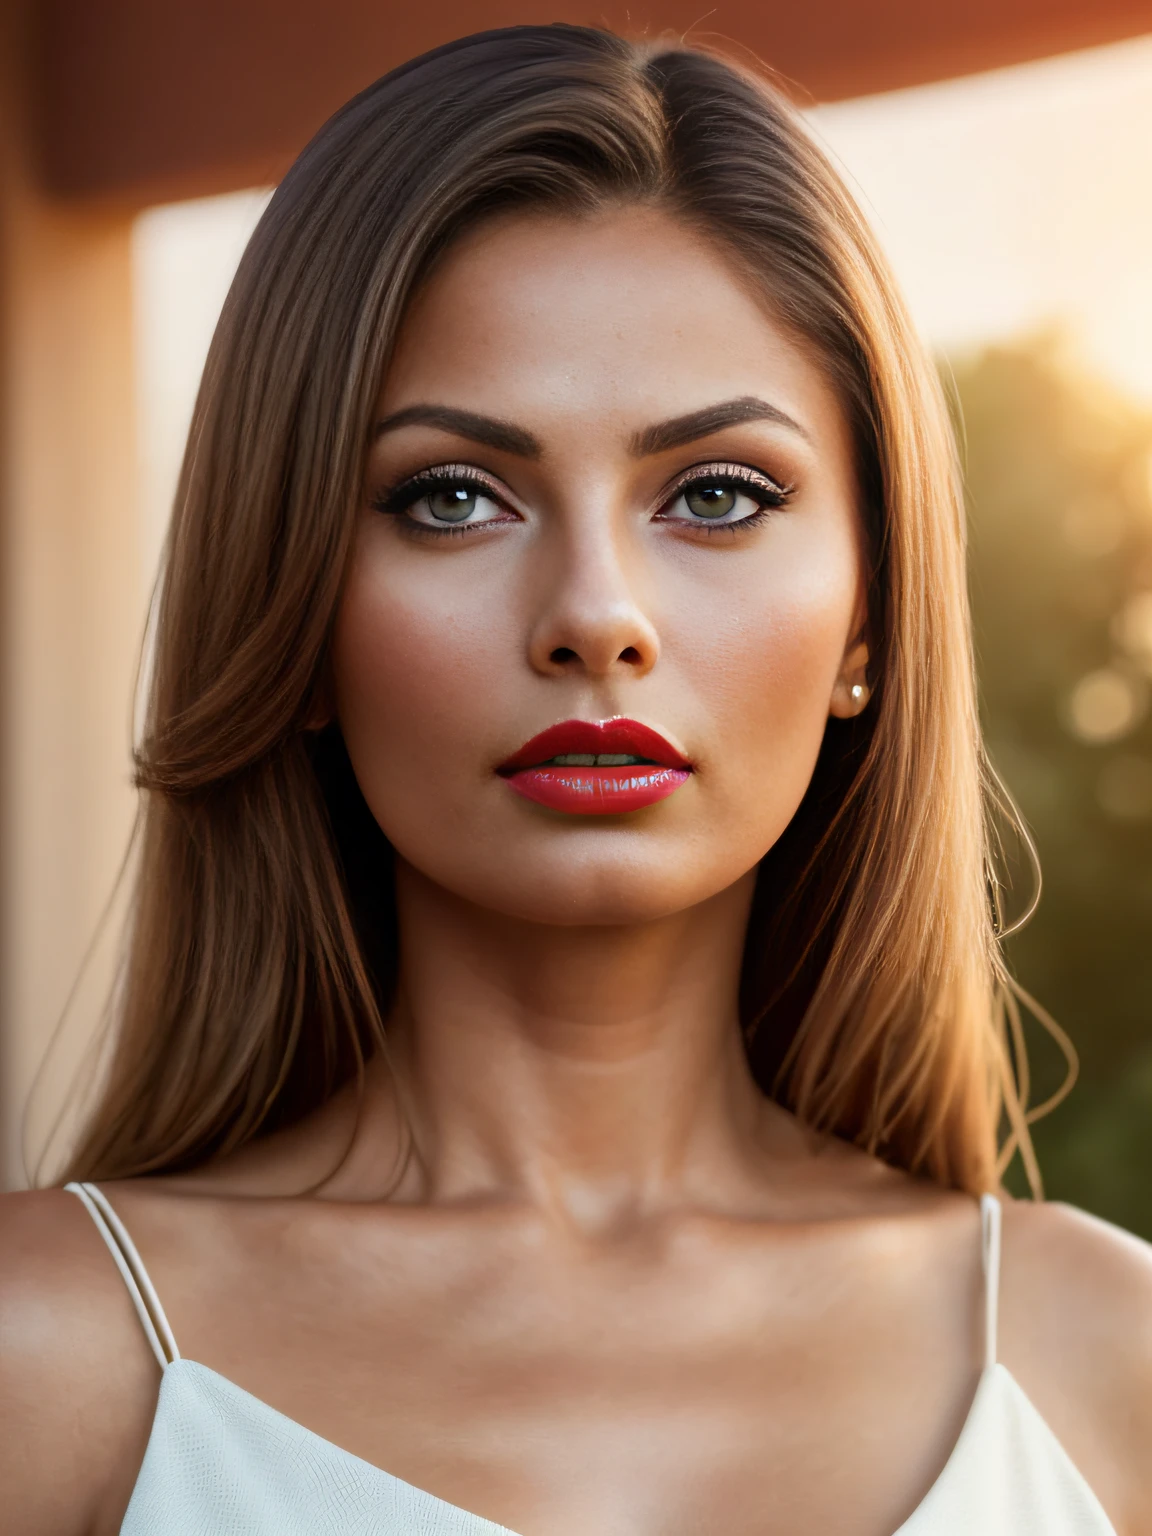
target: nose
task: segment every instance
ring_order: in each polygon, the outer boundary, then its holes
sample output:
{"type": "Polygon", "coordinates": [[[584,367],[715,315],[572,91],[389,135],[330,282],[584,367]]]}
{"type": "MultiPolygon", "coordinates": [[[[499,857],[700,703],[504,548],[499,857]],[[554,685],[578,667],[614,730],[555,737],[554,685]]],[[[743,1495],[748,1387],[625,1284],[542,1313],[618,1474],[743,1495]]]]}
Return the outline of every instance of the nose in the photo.
{"type": "Polygon", "coordinates": [[[583,674],[599,678],[644,676],[654,667],[660,650],[657,631],[638,595],[640,551],[620,548],[621,541],[600,522],[548,552],[547,570],[538,570],[540,605],[529,638],[529,658],[534,669],[545,675],[583,674]]]}

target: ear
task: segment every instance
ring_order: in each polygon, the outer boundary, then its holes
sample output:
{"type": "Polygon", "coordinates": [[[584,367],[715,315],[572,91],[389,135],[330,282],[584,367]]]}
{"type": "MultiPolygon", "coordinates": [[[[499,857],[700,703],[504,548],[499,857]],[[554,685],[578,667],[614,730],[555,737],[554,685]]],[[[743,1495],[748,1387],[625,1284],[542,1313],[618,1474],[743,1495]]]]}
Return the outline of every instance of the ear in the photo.
{"type": "Polygon", "coordinates": [[[842,719],[848,719],[857,716],[867,707],[871,694],[867,673],[870,654],[867,642],[858,636],[847,650],[833,688],[829,706],[829,716],[842,719]]]}

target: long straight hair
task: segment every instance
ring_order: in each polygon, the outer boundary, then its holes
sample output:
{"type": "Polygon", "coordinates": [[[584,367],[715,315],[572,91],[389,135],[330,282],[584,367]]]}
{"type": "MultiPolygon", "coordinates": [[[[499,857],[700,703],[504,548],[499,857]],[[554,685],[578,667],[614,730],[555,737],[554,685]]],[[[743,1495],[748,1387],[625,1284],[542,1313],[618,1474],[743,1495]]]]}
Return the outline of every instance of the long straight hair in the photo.
{"type": "Polygon", "coordinates": [[[853,722],[830,721],[813,781],[794,822],[762,862],[747,938],[740,1005],[749,1061],[759,1085],[811,1125],[854,1141],[897,1166],[971,1192],[996,1184],[998,1131],[1006,1115],[1017,1140],[1028,1137],[1005,1034],[1007,983],[995,932],[987,830],[989,787],[978,726],[966,593],[964,519],[952,437],[939,386],[863,217],[786,99],[767,81],[697,48],[632,44],[605,31],[553,24],[469,36],[406,64],[356,96],[311,141],[275,193],[244,254],[210,349],[179,486],[158,604],[155,657],[136,777],[143,797],[138,870],[114,1043],[98,1101],[72,1156],[69,1176],[108,1179],[188,1169],[307,1115],[381,1050],[398,967],[390,849],[363,802],[336,727],[312,730],[351,542],[374,403],[406,305],[440,253],[464,230],[502,210],[543,208],[579,215],[634,202],[660,206],[719,246],[834,383],[852,428],[869,563],[872,704],[853,722]]]}

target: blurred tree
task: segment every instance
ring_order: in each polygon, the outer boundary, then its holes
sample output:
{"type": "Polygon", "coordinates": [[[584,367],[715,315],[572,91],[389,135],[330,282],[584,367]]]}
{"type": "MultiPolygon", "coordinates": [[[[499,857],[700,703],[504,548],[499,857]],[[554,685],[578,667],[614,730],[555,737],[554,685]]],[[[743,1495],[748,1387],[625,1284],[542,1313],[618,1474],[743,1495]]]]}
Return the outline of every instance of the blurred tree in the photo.
{"type": "MultiPolygon", "coordinates": [[[[1067,342],[1048,331],[1012,346],[996,346],[956,365],[948,376],[960,426],[971,524],[971,580],[984,720],[991,756],[1035,837],[1044,877],[1043,899],[1033,921],[1007,942],[1008,957],[1019,980],[1068,1030],[1081,1057],[1081,1079],[1068,1100],[1033,1128],[1047,1195],[1073,1202],[1152,1239],[1152,570],[1152,417],[1076,366],[1067,342]]],[[[1029,1031],[1037,1101],[1058,1085],[1064,1069],[1061,1056],[1039,1030],[1029,1031]]],[[[1009,906],[1026,904],[1026,890],[1009,895],[1009,906]]]]}

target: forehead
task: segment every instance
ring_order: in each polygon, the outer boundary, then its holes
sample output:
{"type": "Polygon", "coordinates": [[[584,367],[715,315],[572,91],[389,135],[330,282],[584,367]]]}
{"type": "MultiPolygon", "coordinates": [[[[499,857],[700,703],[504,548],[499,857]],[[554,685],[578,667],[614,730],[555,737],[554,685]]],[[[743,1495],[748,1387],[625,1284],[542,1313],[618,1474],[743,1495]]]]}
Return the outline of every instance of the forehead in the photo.
{"type": "Polygon", "coordinates": [[[600,420],[626,415],[630,424],[690,411],[715,400],[748,395],[766,396],[818,434],[842,435],[841,411],[813,349],[774,318],[767,293],[759,293],[720,248],[660,209],[630,206],[577,217],[535,211],[499,218],[469,233],[447,252],[407,311],[380,402],[389,411],[420,399],[476,407],[520,420],[539,419],[554,410],[600,420]]]}

